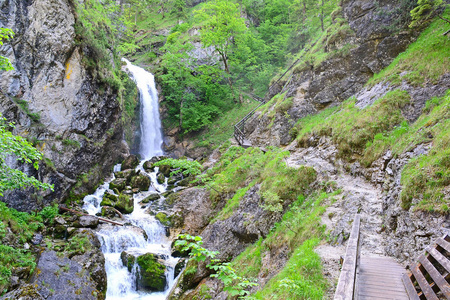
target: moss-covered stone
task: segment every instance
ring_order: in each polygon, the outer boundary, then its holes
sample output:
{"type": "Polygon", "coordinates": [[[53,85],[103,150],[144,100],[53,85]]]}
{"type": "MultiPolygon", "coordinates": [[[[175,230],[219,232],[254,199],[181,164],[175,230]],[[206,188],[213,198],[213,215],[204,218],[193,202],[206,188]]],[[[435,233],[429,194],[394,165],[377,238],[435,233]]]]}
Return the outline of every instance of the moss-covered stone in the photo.
{"type": "Polygon", "coordinates": [[[157,193],[153,193],[151,194],[142,200],[142,203],[148,203],[152,201],[154,201],[160,199],[160,195],[157,193]]]}
{"type": "Polygon", "coordinates": [[[163,174],[164,174],[165,177],[169,177],[170,175],[171,169],[170,165],[163,165],[159,166],[159,172],[163,174]]]}
{"type": "Polygon", "coordinates": [[[126,179],[122,178],[118,178],[114,180],[108,186],[112,189],[117,189],[119,192],[124,190],[127,184],[126,179]]]}
{"type": "Polygon", "coordinates": [[[156,214],[155,218],[159,221],[162,222],[160,223],[166,226],[170,226],[170,221],[166,214],[162,212],[160,212],[156,214]]]}
{"type": "Polygon", "coordinates": [[[142,191],[146,191],[149,189],[150,185],[150,178],[144,175],[140,174],[140,175],[133,176],[131,179],[130,184],[133,189],[137,188],[142,191]]]}
{"type": "Polygon", "coordinates": [[[106,191],[103,197],[102,201],[100,205],[103,206],[114,206],[114,205],[117,201],[118,200],[118,196],[110,193],[106,191]]]}
{"type": "Polygon", "coordinates": [[[129,196],[124,194],[120,194],[120,195],[117,202],[114,206],[114,208],[115,208],[121,212],[127,214],[132,213],[134,209],[134,203],[133,198],[129,197],[129,196]]]}
{"type": "Polygon", "coordinates": [[[123,251],[120,256],[123,266],[127,267],[128,271],[131,272],[136,260],[136,256],[130,253],[128,253],[125,251],[123,251]]]}
{"type": "Polygon", "coordinates": [[[156,291],[163,291],[167,283],[166,280],[165,273],[166,267],[158,261],[156,257],[152,253],[147,253],[137,258],[137,263],[140,269],[138,279],[138,287],[140,287],[156,291]]]}
{"type": "Polygon", "coordinates": [[[163,173],[158,173],[157,180],[157,181],[159,184],[163,184],[165,181],[165,177],[163,173]]]}

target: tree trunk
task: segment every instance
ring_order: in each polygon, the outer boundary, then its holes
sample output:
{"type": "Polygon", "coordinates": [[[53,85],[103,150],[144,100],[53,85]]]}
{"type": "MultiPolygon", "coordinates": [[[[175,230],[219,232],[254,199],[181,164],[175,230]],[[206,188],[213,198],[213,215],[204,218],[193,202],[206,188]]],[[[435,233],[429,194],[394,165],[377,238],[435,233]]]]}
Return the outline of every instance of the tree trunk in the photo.
{"type": "Polygon", "coordinates": [[[233,85],[230,77],[230,73],[226,57],[225,53],[224,53],[221,51],[219,51],[219,53],[221,56],[224,63],[225,70],[228,75],[228,81],[233,97],[234,102],[237,103],[236,98],[234,92],[233,85]]]}

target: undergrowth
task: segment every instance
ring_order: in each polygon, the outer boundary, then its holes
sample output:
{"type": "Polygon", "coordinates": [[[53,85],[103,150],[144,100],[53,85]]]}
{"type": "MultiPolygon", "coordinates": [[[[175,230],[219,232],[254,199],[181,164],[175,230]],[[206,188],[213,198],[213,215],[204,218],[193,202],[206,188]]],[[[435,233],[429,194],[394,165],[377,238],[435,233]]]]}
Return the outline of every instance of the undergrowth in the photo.
{"type": "Polygon", "coordinates": [[[274,148],[270,149],[265,153],[258,148],[249,148],[244,151],[240,147],[232,146],[223,154],[220,160],[215,167],[209,170],[205,176],[201,179],[211,191],[210,196],[212,200],[216,202],[227,198],[227,202],[223,210],[217,215],[216,220],[223,220],[230,216],[238,205],[241,199],[250,188],[256,184],[260,184],[260,194],[263,200],[263,207],[268,210],[273,211],[280,211],[295,200],[298,195],[302,194],[307,190],[309,186],[316,178],[316,173],[313,168],[305,167],[295,168],[287,166],[284,160],[289,154],[289,152],[274,148]],[[272,198],[266,195],[276,195],[274,203],[272,198]]]}
{"type": "Polygon", "coordinates": [[[327,201],[340,193],[340,189],[332,193],[315,193],[307,198],[301,195],[292,203],[280,222],[276,223],[267,237],[259,240],[254,244],[250,246],[236,258],[232,261],[232,266],[236,268],[240,275],[251,278],[264,277],[269,276],[270,270],[264,268],[261,260],[268,255],[275,255],[280,248],[287,247],[288,261],[281,271],[271,279],[263,288],[252,296],[255,299],[322,299],[324,292],[327,287],[326,281],[322,276],[320,258],[313,250],[321,240],[325,240],[325,226],[321,224],[321,216],[325,211],[327,201]]]}

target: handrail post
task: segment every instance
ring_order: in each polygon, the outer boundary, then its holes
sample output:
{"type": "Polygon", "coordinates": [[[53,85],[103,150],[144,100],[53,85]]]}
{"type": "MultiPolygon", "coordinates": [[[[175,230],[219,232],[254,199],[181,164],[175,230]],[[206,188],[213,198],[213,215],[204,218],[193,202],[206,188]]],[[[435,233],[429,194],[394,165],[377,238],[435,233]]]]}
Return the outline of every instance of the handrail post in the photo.
{"type": "Polygon", "coordinates": [[[359,265],[360,251],[360,215],[356,214],[352,228],[352,230],[348,241],[347,248],[339,279],[338,285],[334,296],[334,300],[347,300],[356,299],[357,291],[356,282],[356,278],[357,270],[359,265]]]}

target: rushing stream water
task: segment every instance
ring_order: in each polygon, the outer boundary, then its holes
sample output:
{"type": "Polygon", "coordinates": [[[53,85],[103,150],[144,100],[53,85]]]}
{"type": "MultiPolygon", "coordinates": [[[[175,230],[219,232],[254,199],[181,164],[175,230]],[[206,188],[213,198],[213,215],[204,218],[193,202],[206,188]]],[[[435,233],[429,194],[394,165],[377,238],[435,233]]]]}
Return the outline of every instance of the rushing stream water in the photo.
{"type": "MultiPolygon", "coordinates": [[[[106,260],[105,264],[107,276],[107,300],[126,299],[165,299],[174,281],[174,268],[178,259],[171,257],[170,248],[170,242],[166,237],[165,228],[152,216],[146,212],[147,207],[141,206],[139,202],[151,193],[162,193],[166,190],[167,184],[159,184],[156,179],[157,167],[153,173],[147,173],[142,167],[144,161],[154,156],[164,154],[161,148],[162,142],[161,125],[159,117],[158,98],[153,75],[138,67],[133,65],[128,61],[124,59],[131,74],[140,92],[141,108],[141,135],[140,154],[143,159],[137,169],[140,173],[150,177],[152,183],[148,191],[138,193],[133,195],[134,201],[134,210],[131,214],[125,215],[122,221],[128,226],[119,226],[108,224],[102,224],[97,232],[106,260]],[[123,264],[120,256],[123,251],[137,256],[147,253],[152,253],[164,258],[164,263],[166,267],[166,274],[167,284],[164,292],[153,292],[138,290],[137,285],[137,264],[132,268],[131,273],[123,264]],[[143,230],[147,236],[146,240],[143,230]]],[[[100,205],[103,196],[109,188],[109,184],[114,178],[114,174],[93,194],[85,197],[83,208],[93,215],[102,211],[100,205]]],[[[114,170],[120,171],[120,164],[114,170]]],[[[165,201],[163,197],[158,201],[165,201]]]]}

